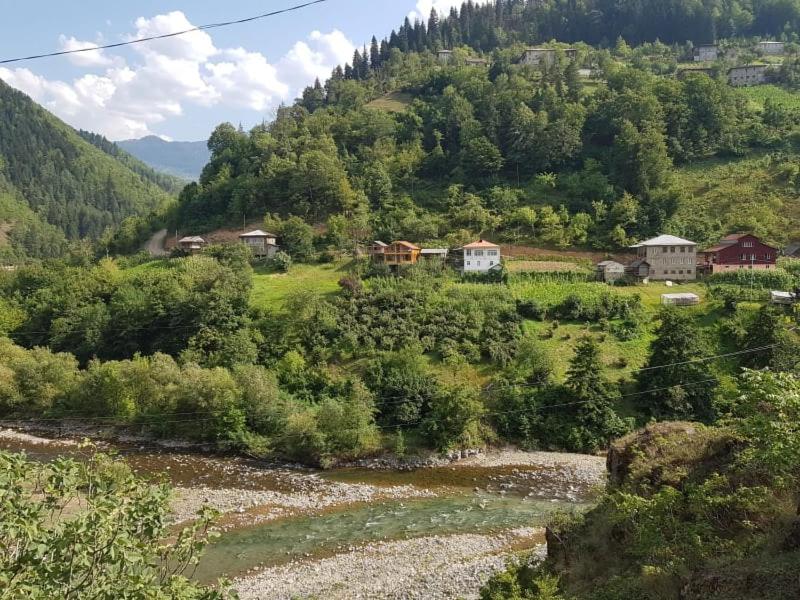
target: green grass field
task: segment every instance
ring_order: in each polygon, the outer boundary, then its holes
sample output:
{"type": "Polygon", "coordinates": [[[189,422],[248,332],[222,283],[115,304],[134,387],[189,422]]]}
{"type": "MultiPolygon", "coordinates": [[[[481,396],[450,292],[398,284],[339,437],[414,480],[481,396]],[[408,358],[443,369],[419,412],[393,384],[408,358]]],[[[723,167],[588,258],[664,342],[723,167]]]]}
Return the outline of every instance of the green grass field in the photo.
{"type": "Polygon", "coordinates": [[[781,105],[793,108],[800,108],[800,93],[793,91],[774,85],[761,85],[757,86],[737,89],[737,93],[743,96],[759,107],[763,107],[768,98],[781,105]]]}
{"type": "Polygon", "coordinates": [[[346,273],[346,263],[331,263],[333,264],[315,265],[298,264],[293,266],[288,274],[270,272],[262,267],[255,269],[253,280],[253,289],[251,297],[251,304],[255,307],[279,309],[291,294],[301,291],[312,291],[323,295],[335,293],[339,289],[338,282],[346,273]]]}
{"type": "Polygon", "coordinates": [[[389,112],[404,112],[406,110],[413,100],[413,95],[401,92],[393,92],[369,103],[367,106],[389,112]]]}

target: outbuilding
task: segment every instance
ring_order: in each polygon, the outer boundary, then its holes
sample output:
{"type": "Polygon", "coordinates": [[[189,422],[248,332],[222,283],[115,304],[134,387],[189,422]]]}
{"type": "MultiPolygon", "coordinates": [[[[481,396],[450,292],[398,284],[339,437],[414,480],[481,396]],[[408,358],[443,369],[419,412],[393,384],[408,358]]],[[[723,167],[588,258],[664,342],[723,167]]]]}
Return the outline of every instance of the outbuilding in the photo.
{"type": "Polygon", "coordinates": [[[596,280],[608,283],[612,283],[625,277],[625,266],[615,261],[608,260],[598,263],[596,270],[596,280]]]}
{"type": "Polygon", "coordinates": [[[663,294],[661,298],[661,302],[663,305],[682,306],[692,306],[700,304],[700,298],[698,295],[691,293],[676,293],[674,294],[663,294]]]}

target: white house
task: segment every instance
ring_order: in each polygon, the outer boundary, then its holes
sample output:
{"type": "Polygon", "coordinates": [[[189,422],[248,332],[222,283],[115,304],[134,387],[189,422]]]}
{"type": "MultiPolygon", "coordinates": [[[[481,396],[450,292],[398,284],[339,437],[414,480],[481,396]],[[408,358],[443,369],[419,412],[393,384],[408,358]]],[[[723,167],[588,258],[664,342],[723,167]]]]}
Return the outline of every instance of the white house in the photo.
{"type": "Polygon", "coordinates": [[[697,243],[670,235],[661,235],[655,238],[642,242],[633,246],[637,251],[638,260],[634,263],[640,271],[639,278],[643,275],[642,270],[646,271],[647,278],[653,280],[694,281],[697,277],[697,243]]]}
{"type": "Polygon", "coordinates": [[[250,248],[254,256],[271,258],[274,257],[278,250],[277,241],[277,237],[273,234],[260,230],[256,230],[251,232],[242,234],[239,237],[242,242],[250,248]]]}
{"type": "Polygon", "coordinates": [[[485,273],[494,269],[500,268],[502,261],[500,250],[500,246],[482,239],[476,242],[466,245],[462,248],[463,254],[463,272],[468,273],[485,273]]]}

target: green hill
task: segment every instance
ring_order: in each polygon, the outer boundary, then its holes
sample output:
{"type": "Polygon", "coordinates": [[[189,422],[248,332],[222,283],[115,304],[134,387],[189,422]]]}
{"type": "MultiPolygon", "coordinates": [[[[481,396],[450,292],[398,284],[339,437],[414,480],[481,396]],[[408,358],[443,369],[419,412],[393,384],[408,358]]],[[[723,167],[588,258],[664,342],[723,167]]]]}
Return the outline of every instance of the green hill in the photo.
{"type": "Polygon", "coordinates": [[[144,138],[117,142],[116,145],[158,171],[171,174],[186,181],[192,181],[198,179],[203,167],[208,161],[210,154],[205,141],[189,142],[167,141],[155,136],[148,136],[144,138]]]}
{"type": "Polygon", "coordinates": [[[25,236],[17,229],[34,227],[44,232],[40,225],[49,224],[48,237],[55,229],[68,239],[96,239],[108,229],[116,226],[129,216],[148,214],[169,202],[171,197],[165,188],[174,188],[174,182],[168,182],[131,157],[114,157],[87,142],[73,129],[36,104],[28,97],[0,81],[0,173],[5,181],[3,188],[4,200],[0,219],[9,239],[18,241],[17,250],[37,256],[48,255],[49,251],[36,250],[43,245],[39,241],[19,242],[25,236]]]}

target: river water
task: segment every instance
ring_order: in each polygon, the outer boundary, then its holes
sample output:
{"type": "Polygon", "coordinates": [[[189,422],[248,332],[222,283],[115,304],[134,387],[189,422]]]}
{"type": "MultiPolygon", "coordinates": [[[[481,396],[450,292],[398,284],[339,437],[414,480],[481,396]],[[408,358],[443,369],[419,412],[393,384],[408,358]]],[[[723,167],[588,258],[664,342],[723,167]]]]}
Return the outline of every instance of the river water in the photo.
{"type": "MultiPolygon", "coordinates": [[[[312,561],[357,550],[362,546],[376,542],[461,534],[494,534],[522,527],[541,527],[555,510],[584,510],[592,496],[592,482],[573,477],[571,472],[554,465],[452,466],[399,472],[364,469],[347,469],[324,472],[273,467],[236,457],[155,451],[146,448],[124,447],[117,449],[136,472],[145,477],[164,477],[182,490],[199,490],[198,494],[231,491],[233,496],[275,492],[277,497],[301,503],[304,498],[317,498],[329,488],[342,494],[342,501],[306,510],[284,510],[276,518],[258,519],[262,507],[231,509],[229,516],[238,517],[207,550],[194,576],[205,582],[224,576],[235,578],[257,569],[301,561],[312,561]],[[376,490],[366,501],[346,495],[349,489],[376,490]],[[422,497],[392,497],[402,489],[419,491],[422,497]],[[385,498],[381,490],[393,491],[385,498]]],[[[48,445],[0,438],[1,450],[21,451],[38,460],[50,460],[59,456],[85,457],[86,453],[76,447],[48,445]]]]}

